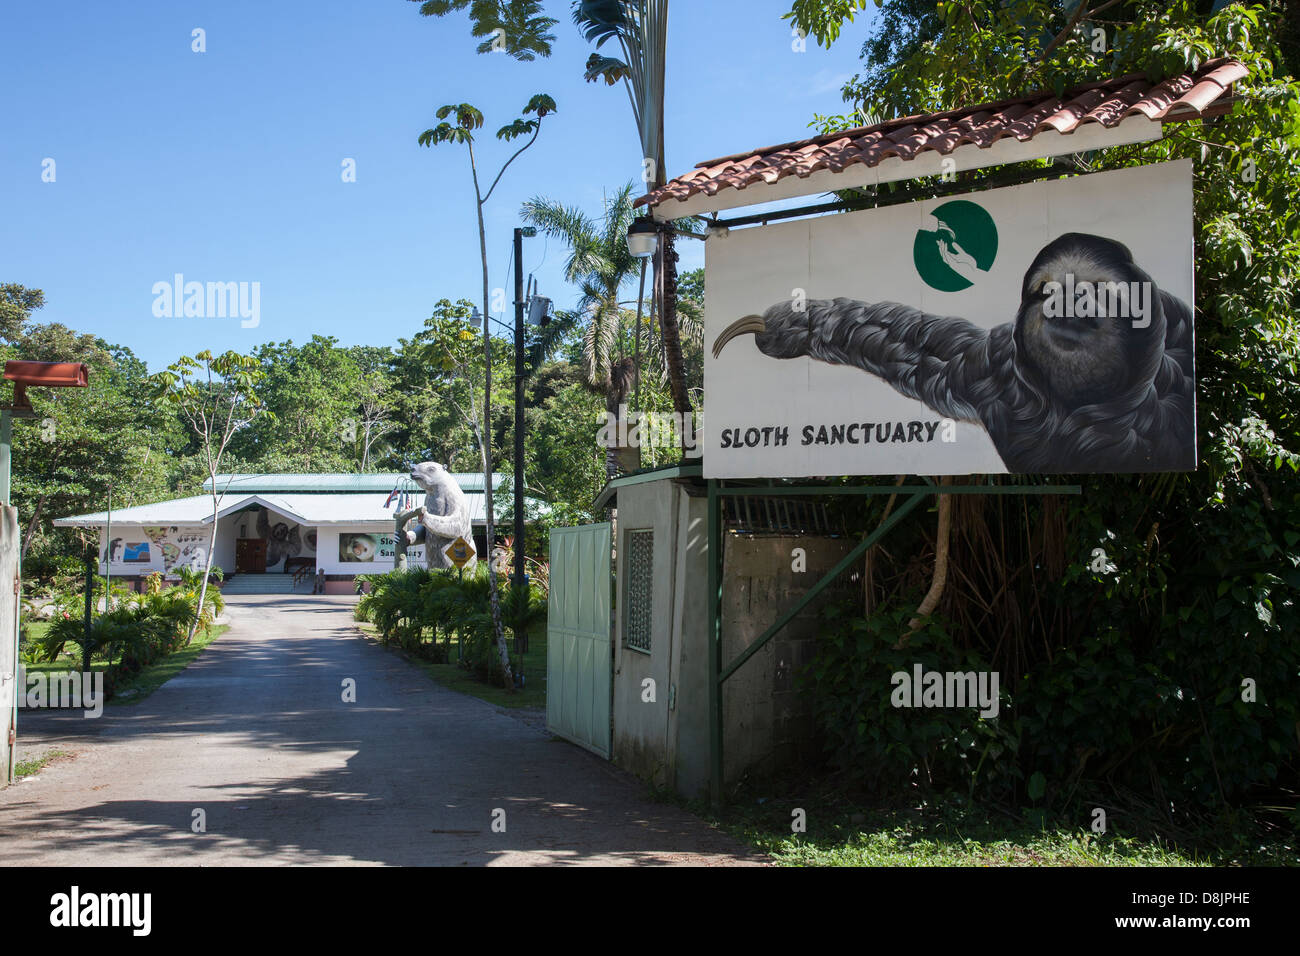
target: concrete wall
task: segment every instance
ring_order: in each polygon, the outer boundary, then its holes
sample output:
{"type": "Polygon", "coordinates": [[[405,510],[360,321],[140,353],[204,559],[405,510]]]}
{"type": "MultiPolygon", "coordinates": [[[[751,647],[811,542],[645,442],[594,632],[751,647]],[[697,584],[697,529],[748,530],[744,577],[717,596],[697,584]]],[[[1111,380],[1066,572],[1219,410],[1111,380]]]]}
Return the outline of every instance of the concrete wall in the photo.
{"type": "Polygon", "coordinates": [[[613,702],[613,758],[617,763],[648,780],[664,785],[669,770],[668,708],[671,697],[670,670],[674,638],[676,503],[680,491],[672,481],[653,481],[620,490],[615,531],[616,570],[613,702]],[[626,646],[626,604],[628,580],[626,562],[628,533],[641,530],[654,530],[653,563],[651,653],[626,646]],[[644,701],[646,678],[654,680],[654,701],[644,701]]]}
{"type": "MultiPolygon", "coordinates": [[[[826,601],[817,599],[741,667],[724,685],[724,716],[725,724],[724,775],[729,785],[747,774],[760,776],[800,764],[814,756],[813,727],[810,702],[796,691],[794,675],[814,657],[820,625],[818,610],[826,601]]],[[[722,601],[724,665],[735,659],[844,557],[853,543],[845,539],[784,536],[727,536],[722,601]],[[796,572],[792,569],[794,548],[802,548],[806,554],[806,571],[796,572]]],[[[840,594],[846,586],[847,574],[838,581],[840,594]]],[[[834,600],[833,593],[823,592],[827,600],[834,600]]]]}
{"type": "MultiPolygon", "coordinates": [[[[620,488],[617,511],[615,642],[613,694],[613,760],[646,779],[692,797],[707,793],[710,769],[707,501],[671,479],[620,488]],[[652,649],[649,655],[625,646],[626,532],[648,528],[655,530],[652,649]],[[656,702],[642,700],[643,679],[655,680],[656,702]]],[[[724,759],[727,784],[800,764],[816,750],[809,702],[795,691],[794,675],[815,653],[821,601],[816,601],[749,660],[724,686],[724,759]]],[[[727,535],[723,590],[724,665],[737,657],[846,554],[853,542],[829,538],[727,535]],[[797,546],[806,552],[806,571],[794,572],[792,552],[797,546]]]]}
{"type": "Polygon", "coordinates": [[[675,617],[679,624],[678,653],[674,654],[672,678],[675,695],[670,724],[674,775],[673,786],[679,792],[692,797],[707,793],[709,782],[709,714],[708,649],[708,570],[707,499],[682,493],[678,500],[679,543],[676,572],[677,580],[685,584],[678,588],[675,617]]]}

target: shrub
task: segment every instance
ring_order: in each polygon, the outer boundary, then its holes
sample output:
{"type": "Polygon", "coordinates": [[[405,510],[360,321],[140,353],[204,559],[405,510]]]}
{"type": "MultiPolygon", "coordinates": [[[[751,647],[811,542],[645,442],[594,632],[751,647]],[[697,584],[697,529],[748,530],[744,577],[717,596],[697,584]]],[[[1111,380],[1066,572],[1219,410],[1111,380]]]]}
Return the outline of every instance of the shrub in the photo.
{"type": "Polygon", "coordinates": [[[822,613],[827,626],[820,637],[816,656],[798,678],[800,687],[812,700],[816,724],[833,764],[850,779],[881,793],[897,796],[916,785],[933,791],[957,787],[971,792],[1015,779],[1019,775],[1014,760],[1018,739],[1006,725],[1005,698],[997,718],[981,719],[978,708],[895,708],[891,676],[900,671],[911,676],[917,663],[926,671],[989,671],[988,665],[976,653],[958,648],[941,622],[935,618],[909,636],[906,647],[896,647],[912,616],[907,610],[883,611],[866,618],[845,605],[828,605],[822,613]]]}
{"type": "MultiPolygon", "coordinates": [[[[418,568],[365,577],[371,591],[361,597],[354,612],[356,619],[374,624],[384,642],[398,645],[408,652],[438,663],[449,659],[449,641],[439,642],[439,634],[449,639],[453,632],[460,640],[459,663],[485,682],[500,682],[501,666],[491,614],[488,565],[481,563],[465,575],[450,569],[429,570],[418,568]]],[[[544,590],[533,583],[521,599],[508,584],[499,590],[503,625],[516,634],[532,632],[545,623],[546,601],[544,590]]]]}

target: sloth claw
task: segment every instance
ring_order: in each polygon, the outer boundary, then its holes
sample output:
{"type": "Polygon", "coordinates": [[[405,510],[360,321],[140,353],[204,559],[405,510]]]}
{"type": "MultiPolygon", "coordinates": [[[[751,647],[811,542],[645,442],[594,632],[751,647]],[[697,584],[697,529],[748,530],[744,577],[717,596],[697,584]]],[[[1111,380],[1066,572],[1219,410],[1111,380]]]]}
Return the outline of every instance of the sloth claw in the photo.
{"type": "Polygon", "coordinates": [[[763,316],[757,315],[749,315],[738,320],[725,328],[715,340],[712,350],[714,359],[719,357],[724,346],[732,339],[745,334],[759,335],[767,330],[763,316]]]}

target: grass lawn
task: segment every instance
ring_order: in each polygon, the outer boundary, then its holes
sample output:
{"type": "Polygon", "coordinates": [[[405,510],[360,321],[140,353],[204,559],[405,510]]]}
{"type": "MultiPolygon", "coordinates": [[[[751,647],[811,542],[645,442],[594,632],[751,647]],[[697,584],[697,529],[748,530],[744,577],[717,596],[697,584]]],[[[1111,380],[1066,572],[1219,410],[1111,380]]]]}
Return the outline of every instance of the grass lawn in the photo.
{"type": "MultiPolygon", "coordinates": [[[[55,661],[24,664],[24,669],[28,675],[41,673],[48,674],[82,670],[82,659],[79,647],[68,645],[55,661]]],[[[50,625],[45,621],[28,624],[29,641],[33,643],[43,638],[50,625]]],[[[103,671],[108,665],[108,661],[96,660],[91,663],[91,672],[103,671]]]]}
{"type": "MultiPolygon", "coordinates": [[[[228,630],[226,625],[213,626],[208,632],[198,631],[190,645],[145,668],[132,679],[119,685],[110,705],[134,705],[145,699],[194,660],[211,643],[228,630]]],[[[27,675],[62,673],[82,670],[82,657],[79,647],[70,645],[56,660],[25,665],[27,675]]],[[[32,641],[42,636],[49,625],[43,621],[29,626],[32,641]]],[[[110,663],[103,660],[95,660],[91,662],[91,672],[103,671],[110,663]]]]}
{"type": "Polygon", "coordinates": [[[1157,837],[1141,838],[1118,832],[1112,816],[1112,831],[1098,836],[1085,823],[1075,826],[1043,821],[1028,813],[1018,819],[1000,810],[968,805],[958,797],[915,808],[881,810],[856,805],[845,795],[812,786],[791,784],[787,792],[804,792],[805,798],[765,798],[750,796],[716,814],[703,802],[690,805],[694,811],[770,857],[780,866],[1159,866],[1298,865],[1294,841],[1262,845],[1256,840],[1238,838],[1234,847],[1198,851],[1175,846],[1157,837]],[[797,807],[806,811],[806,833],[792,834],[792,813],[797,807]]]}
{"type": "Polygon", "coordinates": [[[530,637],[529,650],[524,659],[522,671],[525,677],[525,688],[511,694],[501,687],[481,682],[469,671],[458,667],[459,643],[454,637],[451,642],[450,662],[446,664],[431,663],[407,654],[394,645],[382,644],[379,633],[372,624],[354,621],[355,626],[369,639],[400,655],[410,663],[424,671],[434,681],[451,689],[505,708],[543,708],[546,701],[546,662],[547,644],[544,632],[530,637]]]}

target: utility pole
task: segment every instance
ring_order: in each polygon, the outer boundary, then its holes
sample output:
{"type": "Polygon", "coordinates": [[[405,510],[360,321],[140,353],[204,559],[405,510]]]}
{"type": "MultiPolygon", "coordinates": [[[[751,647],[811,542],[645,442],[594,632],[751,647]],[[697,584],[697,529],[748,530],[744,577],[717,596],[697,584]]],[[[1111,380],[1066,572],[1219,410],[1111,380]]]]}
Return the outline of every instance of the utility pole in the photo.
{"type": "Polygon", "coordinates": [[[522,261],[524,229],[514,228],[515,327],[514,334],[515,356],[514,489],[514,575],[516,599],[523,600],[525,576],[525,559],[524,480],[524,317],[525,311],[523,265],[522,261]]]}

